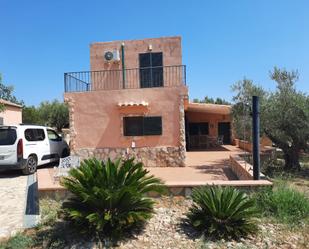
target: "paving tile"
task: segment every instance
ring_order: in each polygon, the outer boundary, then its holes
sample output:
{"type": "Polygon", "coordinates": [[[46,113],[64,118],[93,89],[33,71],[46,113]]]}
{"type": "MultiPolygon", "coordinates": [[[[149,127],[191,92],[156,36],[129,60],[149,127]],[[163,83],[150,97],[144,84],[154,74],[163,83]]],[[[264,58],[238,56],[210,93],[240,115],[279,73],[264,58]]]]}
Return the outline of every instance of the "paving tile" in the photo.
{"type": "Polygon", "coordinates": [[[23,228],[24,215],[25,209],[26,196],[27,184],[27,176],[22,175],[18,172],[19,173],[1,173],[0,178],[0,201],[1,199],[0,208],[0,238],[12,235],[23,228]]]}

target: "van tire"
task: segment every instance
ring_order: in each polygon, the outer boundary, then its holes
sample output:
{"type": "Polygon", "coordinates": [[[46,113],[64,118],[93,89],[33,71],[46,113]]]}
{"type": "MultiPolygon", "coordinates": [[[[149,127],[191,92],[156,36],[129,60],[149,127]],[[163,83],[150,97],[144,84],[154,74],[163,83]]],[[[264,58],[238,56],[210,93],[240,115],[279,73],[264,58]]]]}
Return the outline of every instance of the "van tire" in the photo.
{"type": "Polygon", "coordinates": [[[26,165],[26,167],[22,170],[23,174],[27,175],[35,173],[37,169],[37,159],[35,155],[30,155],[27,160],[26,165]]]}

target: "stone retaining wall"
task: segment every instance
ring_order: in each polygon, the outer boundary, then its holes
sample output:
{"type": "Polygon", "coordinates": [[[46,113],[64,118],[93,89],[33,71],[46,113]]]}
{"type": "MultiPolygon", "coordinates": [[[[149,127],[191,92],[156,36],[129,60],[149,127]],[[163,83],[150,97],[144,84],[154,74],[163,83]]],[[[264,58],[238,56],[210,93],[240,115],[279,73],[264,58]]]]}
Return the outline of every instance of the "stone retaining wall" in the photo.
{"type": "MultiPolygon", "coordinates": [[[[240,181],[239,179],[234,181],[213,181],[207,182],[201,185],[187,186],[167,186],[167,191],[164,195],[167,196],[191,196],[192,191],[195,187],[199,187],[207,185],[210,186],[216,185],[221,186],[231,186],[239,189],[250,190],[258,189],[262,187],[268,186],[272,186],[272,183],[266,180],[261,180],[257,181],[251,180],[240,181]]],[[[52,199],[57,200],[65,199],[71,196],[69,192],[65,189],[61,189],[57,190],[39,190],[39,199],[48,198],[52,199]]],[[[161,197],[163,195],[154,192],[148,192],[148,196],[152,197],[157,198],[161,197]]]]}
{"type": "Polygon", "coordinates": [[[247,162],[239,156],[232,156],[231,154],[230,159],[230,167],[239,180],[253,180],[253,166],[247,162]]]}
{"type": "Polygon", "coordinates": [[[77,149],[72,152],[76,155],[84,159],[94,157],[103,160],[110,158],[113,160],[120,157],[126,158],[129,157],[135,157],[137,161],[143,162],[144,165],[148,167],[181,167],[185,166],[185,148],[181,146],[179,147],[153,147],[131,148],[93,148],[77,149]]]}

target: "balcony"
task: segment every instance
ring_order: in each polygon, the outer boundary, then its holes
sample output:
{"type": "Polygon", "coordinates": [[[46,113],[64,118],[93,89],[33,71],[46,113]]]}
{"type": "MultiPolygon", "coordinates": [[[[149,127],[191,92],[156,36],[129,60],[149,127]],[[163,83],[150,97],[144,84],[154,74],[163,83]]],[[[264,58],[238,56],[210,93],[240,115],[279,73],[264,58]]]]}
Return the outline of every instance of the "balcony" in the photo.
{"type": "Polygon", "coordinates": [[[120,70],[89,71],[75,72],[69,72],[64,74],[64,82],[65,92],[83,92],[88,91],[109,90],[132,89],[162,87],[172,87],[186,85],[186,65],[178,65],[176,66],[165,66],[155,67],[139,68],[120,70]]]}

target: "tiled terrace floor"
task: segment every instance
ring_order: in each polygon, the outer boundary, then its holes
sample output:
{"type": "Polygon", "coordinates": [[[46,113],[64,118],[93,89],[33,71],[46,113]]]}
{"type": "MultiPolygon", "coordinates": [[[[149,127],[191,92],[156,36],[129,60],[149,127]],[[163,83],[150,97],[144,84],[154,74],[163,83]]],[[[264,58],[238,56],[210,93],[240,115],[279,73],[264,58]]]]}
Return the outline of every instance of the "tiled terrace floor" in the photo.
{"type": "MultiPolygon", "coordinates": [[[[238,180],[229,167],[228,161],[231,154],[238,154],[244,152],[234,146],[226,145],[216,150],[210,151],[187,152],[186,167],[166,167],[162,168],[148,167],[150,173],[162,179],[168,187],[191,187],[209,184],[229,185],[238,186],[250,186],[267,184],[270,182],[264,180],[258,181],[242,181],[238,180]]],[[[43,168],[38,170],[38,185],[39,191],[60,190],[63,188],[58,183],[53,180],[53,168],[43,168]]]]}
{"type": "Polygon", "coordinates": [[[167,183],[178,185],[182,182],[186,182],[187,184],[195,182],[220,181],[237,180],[237,178],[232,171],[229,166],[229,156],[232,154],[238,154],[244,152],[234,146],[229,145],[225,145],[212,151],[195,151],[187,152],[186,157],[186,167],[176,168],[171,167],[165,168],[149,168],[150,172],[156,176],[159,177],[167,183]]]}

